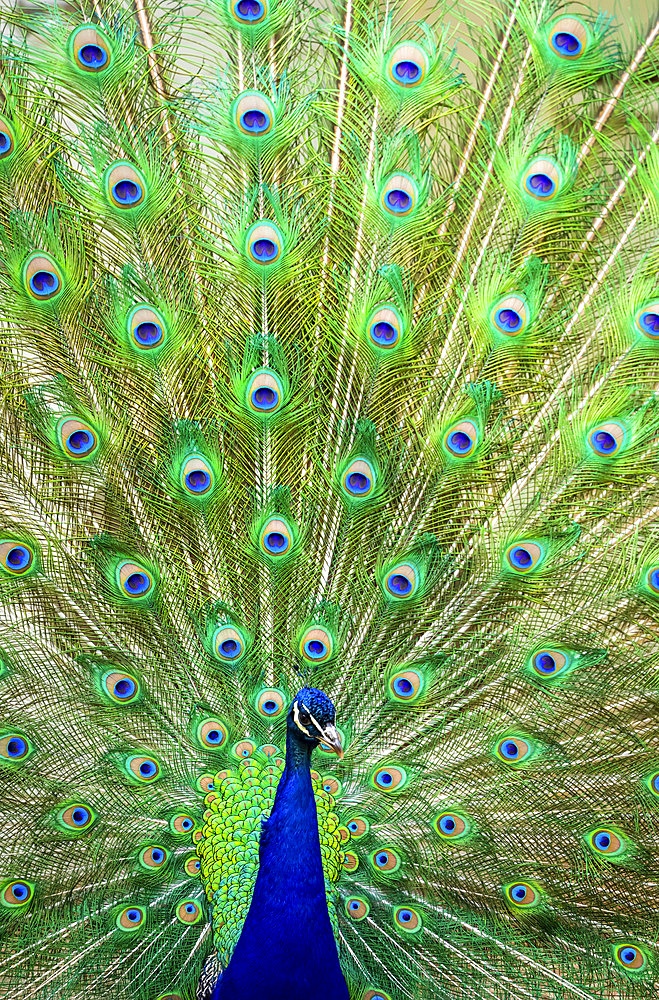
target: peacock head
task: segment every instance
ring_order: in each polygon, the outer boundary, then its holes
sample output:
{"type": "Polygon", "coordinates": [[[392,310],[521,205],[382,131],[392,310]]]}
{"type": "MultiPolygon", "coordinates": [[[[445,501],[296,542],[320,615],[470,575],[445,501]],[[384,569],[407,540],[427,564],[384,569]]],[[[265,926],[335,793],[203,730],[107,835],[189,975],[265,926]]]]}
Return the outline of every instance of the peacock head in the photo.
{"type": "Polygon", "coordinates": [[[298,741],[314,747],[321,743],[342,758],[343,752],[340,735],[335,727],[336,709],[324,691],[306,686],[297,693],[288,712],[287,725],[289,733],[298,741]]]}

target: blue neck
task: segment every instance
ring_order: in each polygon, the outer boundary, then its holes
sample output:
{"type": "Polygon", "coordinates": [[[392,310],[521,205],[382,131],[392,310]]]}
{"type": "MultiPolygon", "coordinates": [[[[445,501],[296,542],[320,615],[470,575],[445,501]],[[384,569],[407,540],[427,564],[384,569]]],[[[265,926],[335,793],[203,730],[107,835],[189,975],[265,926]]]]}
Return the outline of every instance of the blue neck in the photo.
{"type": "Polygon", "coordinates": [[[259,870],[249,911],[233,955],[214,992],[212,1000],[304,1000],[317,995],[326,1000],[348,1000],[348,991],[339,965],[336,947],[328,914],[318,832],[316,808],[310,774],[312,746],[288,731],[285,768],[279,783],[271,816],[264,825],[260,841],[259,870]]]}

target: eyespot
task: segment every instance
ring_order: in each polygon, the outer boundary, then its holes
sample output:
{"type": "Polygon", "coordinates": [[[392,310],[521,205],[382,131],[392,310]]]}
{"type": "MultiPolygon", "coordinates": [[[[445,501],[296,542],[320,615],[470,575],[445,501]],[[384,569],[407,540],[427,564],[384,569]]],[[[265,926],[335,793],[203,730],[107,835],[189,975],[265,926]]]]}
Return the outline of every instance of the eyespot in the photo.
{"type": "Polygon", "coordinates": [[[600,855],[615,856],[620,854],[624,850],[625,842],[623,838],[610,828],[597,828],[587,834],[587,842],[594,852],[600,855]]]}
{"type": "Polygon", "coordinates": [[[559,193],[562,177],[556,164],[552,159],[540,157],[533,160],[529,163],[523,176],[522,184],[524,192],[535,200],[544,201],[550,201],[559,193]]]}
{"type": "Polygon", "coordinates": [[[446,431],[444,435],[444,446],[451,456],[458,458],[466,458],[472,455],[479,441],[479,433],[474,423],[468,420],[464,420],[453,426],[446,431]]]}
{"type": "Polygon", "coordinates": [[[292,543],[292,535],[291,530],[286,522],[282,518],[271,517],[266,523],[262,529],[260,535],[260,546],[262,551],[267,555],[274,558],[284,555],[291,549],[292,543]]]}
{"type": "Polygon", "coordinates": [[[434,821],[434,829],[442,839],[452,839],[456,840],[461,838],[469,832],[469,823],[467,819],[455,811],[449,811],[439,814],[434,821]]]}
{"type": "Polygon", "coordinates": [[[407,781],[407,775],[405,770],[401,766],[395,765],[388,765],[379,768],[374,772],[372,777],[371,782],[376,788],[384,791],[391,792],[398,790],[402,790],[407,781]]]}
{"type": "Polygon", "coordinates": [[[416,570],[414,566],[408,563],[402,563],[397,565],[386,574],[385,587],[387,595],[392,598],[397,600],[410,598],[414,595],[418,588],[418,578],[416,570]]]}
{"type": "Polygon", "coordinates": [[[357,840],[369,833],[370,827],[369,821],[365,817],[357,816],[349,820],[346,825],[351,835],[352,839],[357,840]]]}
{"type": "Polygon", "coordinates": [[[204,459],[198,455],[187,457],[181,468],[180,479],[182,488],[193,497],[201,497],[211,493],[214,483],[214,477],[212,469],[204,459]]]}
{"type": "Polygon", "coordinates": [[[200,860],[195,854],[186,860],[184,867],[186,873],[191,877],[198,877],[201,873],[201,865],[200,860]]]}
{"type": "Polygon", "coordinates": [[[140,351],[149,351],[160,348],[164,345],[167,335],[167,326],[161,314],[150,306],[140,305],[132,309],[127,318],[127,329],[131,346],[140,351]]]}
{"type": "Polygon", "coordinates": [[[423,674],[420,670],[412,669],[408,669],[399,672],[391,676],[388,683],[388,688],[387,692],[390,699],[398,702],[409,703],[416,702],[423,691],[424,687],[424,678],[423,674]]]}
{"type": "Polygon", "coordinates": [[[112,50],[106,37],[98,28],[92,25],[83,25],[73,32],[69,39],[69,48],[74,63],[77,68],[87,73],[100,73],[109,68],[112,60],[112,50]]]}
{"type": "Polygon", "coordinates": [[[191,816],[186,813],[178,813],[170,818],[170,831],[175,834],[185,835],[191,833],[196,827],[195,821],[191,816]]]}
{"type": "Polygon", "coordinates": [[[161,775],[161,769],[159,764],[153,757],[140,755],[129,757],[126,762],[126,766],[130,775],[141,781],[149,783],[156,781],[161,775]]]}
{"type": "Polygon", "coordinates": [[[266,18],[268,10],[267,0],[231,0],[230,9],[234,17],[242,26],[249,27],[260,23],[266,18]]]}
{"type": "Polygon", "coordinates": [[[525,882],[515,882],[504,887],[504,893],[508,901],[517,907],[523,907],[530,908],[538,904],[540,900],[539,893],[529,884],[525,882]]]}
{"type": "Polygon", "coordinates": [[[260,369],[253,374],[248,382],[246,392],[246,401],[250,410],[260,416],[268,416],[279,410],[283,403],[284,397],[282,385],[276,373],[270,369],[260,369]]]}
{"type": "Polygon", "coordinates": [[[333,650],[333,639],[329,632],[322,628],[315,626],[305,630],[299,642],[299,650],[302,657],[306,660],[313,663],[320,663],[326,661],[332,656],[333,650]]]}
{"type": "Polygon", "coordinates": [[[380,203],[386,213],[397,218],[403,218],[409,215],[414,209],[418,199],[418,191],[416,185],[410,176],[404,173],[397,173],[390,176],[385,183],[380,194],[380,203]]]}
{"type": "Polygon", "coordinates": [[[521,738],[517,736],[508,736],[501,740],[497,745],[495,751],[498,757],[503,761],[509,764],[518,764],[529,759],[533,751],[533,747],[530,741],[521,738]]]}
{"type": "Polygon", "coordinates": [[[242,759],[250,757],[254,753],[256,746],[252,740],[242,740],[235,744],[231,751],[233,756],[242,759]]]}
{"type": "Polygon", "coordinates": [[[345,912],[349,918],[357,922],[363,920],[368,914],[370,910],[369,903],[364,899],[360,897],[352,897],[346,900],[345,907],[345,912]]]}
{"type": "Polygon", "coordinates": [[[370,314],[366,327],[370,343],[376,347],[387,350],[396,347],[402,337],[405,328],[401,314],[390,304],[383,304],[377,308],[370,314]]]}
{"type": "Polygon", "coordinates": [[[562,651],[551,649],[542,649],[534,654],[531,660],[531,667],[535,674],[544,679],[546,679],[556,676],[565,670],[569,663],[568,657],[562,651]]]}
{"type": "Polygon", "coordinates": [[[26,543],[22,541],[12,540],[4,540],[0,542],[0,567],[7,573],[13,576],[19,576],[27,574],[33,568],[34,560],[34,550],[26,543]]]}
{"type": "Polygon", "coordinates": [[[257,223],[249,229],[246,242],[248,257],[255,264],[261,266],[267,266],[276,262],[282,254],[283,238],[278,228],[269,223],[257,223]]]}
{"type": "Polygon", "coordinates": [[[344,852],[343,869],[349,873],[354,873],[357,869],[359,865],[359,860],[357,855],[352,852],[344,852]]]}
{"type": "Polygon", "coordinates": [[[615,422],[608,422],[597,426],[591,430],[588,436],[588,442],[592,450],[600,457],[611,457],[617,453],[624,442],[625,438],[625,429],[619,424],[615,422]]]}
{"type": "Polygon", "coordinates": [[[52,301],[63,291],[64,285],[63,277],[59,267],[51,257],[43,252],[30,255],[23,268],[23,285],[28,296],[38,302],[52,301]]]}
{"type": "Polygon", "coordinates": [[[217,749],[223,745],[227,739],[228,733],[227,729],[223,722],[217,719],[206,719],[199,724],[197,728],[197,739],[202,746],[211,749],[217,749]]]}
{"type": "Polygon", "coordinates": [[[146,181],[138,170],[129,163],[122,161],[114,164],[107,170],[104,176],[104,185],[106,197],[111,206],[121,210],[129,210],[137,208],[144,203],[147,193],[146,181]]]}
{"type": "Polygon", "coordinates": [[[285,700],[283,694],[276,689],[264,689],[257,695],[256,704],[256,708],[260,715],[267,719],[274,719],[280,716],[285,708],[285,700]]]}
{"type": "Polygon", "coordinates": [[[132,599],[143,599],[149,596],[154,588],[154,581],[150,572],[143,566],[135,562],[125,560],[118,565],[116,571],[116,581],[122,595],[132,599]]]}
{"type": "Polygon", "coordinates": [[[580,58],[584,53],[588,40],[588,33],[586,28],[578,19],[571,17],[563,17],[558,20],[550,27],[549,36],[549,43],[552,50],[560,59],[573,60],[580,58]]]}
{"type": "Polygon", "coordinates": [[[649,589],[655,594],[659,594],[659,566],[656,566],[649,569],[646,574],[646,583],[649,589]]]}
{"type": "Polygon", "coordinates": [[[102,683],[104,691],[113,701],[119,704],[128,704],[134,702],[140,698],[140,688],[139,681],[133,676],[122,671],[112,671],[104,674],[102,678],[102,683]]]}
{"type": "Polygon", "coordinates": [[[0,757],[10,761],[18,762],[28,757],[33,748],[28,739],[21,734],[15,733],[11,733],[0,737],[0,757]]]}
{"type": "Polygon", "coordinates": [[[530,313],[527,304],[523,298],[517,295],[509,295],[497,303],[493,308],[490,315],[492,325],[499,334],[508,337],[514,337],[520,335],[527,327],[530,313]]]}
{"type": "Polygon", "coordinates": [[[395,85],[405,88],[412,88],[419,85],[427,74],[428,70],[428,57],[425,51],[418,45],[412,42],[403,42],[390,51],[387,56],[387,66],[389,78],[395,85]]]}
{"type": "Polygon", "coordinates": [[[376,478],[372,465],[364,459],[355,459],[347,468],[344,472],[342,478],[342,485],[345,492],[353,499],[363,499],[372,493],[375,484],[376,478]]]}
{"type": "Polygon", "coordinates": [[[647,957],[638,944],[625,943],[614,946],[613,950],[615,961],[625,969],[632,972],[637,972],[643,970],[647,964],[647,957]]]}
{"type": "MultiPolygon", "coordinates": [[[[647,779],[647,783],[650,790],[654,795],[659,796],[659,770],[650,775],[647,779]]],[[[2,744],[0,742],[0,749],[2,744]]]]}
{"type": "Polygon", "coordinates": [[[397,852],[389,848],[382,848],[375,851],[370,855],[369,860],[374,870],[386,874],[392,874],[400,868],[401,864],[401,860],[397,852]]]}
{"type": "Polygon", "coordinates": [[[0,893],[0,903],[6,907],[10,908],[24,906],[30,902],[34,892],[34,886],[30,883],[26,881],[12,881],[4,886],[0,893]]]}
{"type": "Polygon", "coordinates": [[[244,642],[240,633],[235,628],[228,626],[217,629],[213,637],[213,647],[216,657],[221,660],[230,662],[239,660],[244,651],[244,642]]]}
{"type": "Polygon", "coordinates": [[[655,341],[659,339],[659,300],[655,300],[645,305],[641,310],[636,313],[635,322],[638,331],[645,337],[655,341]]]}
{"type": "Polygon", "coordinates": [[[272,744],[264,744],[259,748],[261,752],[265,754],[269,758],[274,756],[279,753],[279,749],[276,745],[272,744]]]}
{"type": "Polygon", "coordinates": [[[199,777],[196,782],[197,789],[203,793],[207,793],[215,790],[215,782],[214,775],[206,774],[199,777]]]}
{"type": "Polygon", "coordinates": [[[526,573],[537,568],[541,562],[544,554],[542,546],[535,542],[529,541],[523,541],[512,544],[507,550],[505,556],[507,566],[516,573],[526,573]]]}
{"type": "Polygon", "coordinates": [[[95,813],[90,806],[82,803],[73,803],[60,810],[57,816],[58,823],[69,832],[82,832],[90,828],[96,819],[95,813]]]}
{"type": "Polygon", "coordinates": [[[115,922],[118,929],[125,932],[131,932],[137,930],[145,924],[146,918],[146,911],[143,907],[137,906],[128,906],[120,911],[116,918],[115,922]]]}
{"type": "Polygon", "coordinates": [[[380,990],[375,990],[369,989],[362,995],[362,1000],[392,1000],[392,998],[387,994],[380,990]]]}
{"type": "Polygon", "coordinates": [[[139,856],[139,862],[142,867],[149,870],[156,870],[165,867],[169,859],[169,853],[165,848],[160,845],[149,845],[141,850],[139,856]]]}
{"type": "Polygon", "coordinates": [[[397,907],[394,911],[394,922],[397,928],[407,933],[415,933],[420,932],[423,926],[420,914],[416,910],[411,907],[402,906],[404,907],[397,907]]]}
{"type": "Polygon", "coordinates": [[[333,796],[336,797],[340,795],[342,790],[341,782],[333,775],[324,775],[322,779],[322,787],[324,791],[333,796]]]}
{"type": "Polygon", "coordinates": [[[234,106],[234,121],[240,132],[252,138],[261,138],[271,131],[275,123],[275,108],[271,101],[262,95],[254,92],[247,92],[240,96],[234,106]]]}
{"type": "Polygon", "coordinates": [[[201,919],[202,911],[198,903],[192,899],[188,899],[181,902],[176,908],[176,917],[181,923],[188,924],[195,924],[201,919]]]}
{"type": "Polygon", "coordinates": [[[0,160],[8,159],[15,150],[15,139],[13,129],[5,119],[0,118],[0,160]]]}
{"type": "Polygon", "coordinates": [[[75,460],[89,459],[94,455],[98,447],[98,437],[91,426],[74,418],[66,418],[58,424],[57,432],[59,443],[66,457],[75,460]]]}

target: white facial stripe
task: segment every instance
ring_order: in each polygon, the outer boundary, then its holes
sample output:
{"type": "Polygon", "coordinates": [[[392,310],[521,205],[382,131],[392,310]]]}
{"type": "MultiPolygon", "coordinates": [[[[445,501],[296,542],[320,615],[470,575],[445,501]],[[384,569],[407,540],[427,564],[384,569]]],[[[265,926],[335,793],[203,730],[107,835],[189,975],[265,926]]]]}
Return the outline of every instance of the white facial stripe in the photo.
{"type": "MultiPolygon", "coordinates": [[[[299,720],[299,708],[298,703],[299,702],[295,701],[293,707],[294,722],[300,730],[308,736],[312,735],[308,730],[308,729],[303,726],[299,720]]],[[[306,706],[303,706],[305,709],[306,711],[306,706]]]]}

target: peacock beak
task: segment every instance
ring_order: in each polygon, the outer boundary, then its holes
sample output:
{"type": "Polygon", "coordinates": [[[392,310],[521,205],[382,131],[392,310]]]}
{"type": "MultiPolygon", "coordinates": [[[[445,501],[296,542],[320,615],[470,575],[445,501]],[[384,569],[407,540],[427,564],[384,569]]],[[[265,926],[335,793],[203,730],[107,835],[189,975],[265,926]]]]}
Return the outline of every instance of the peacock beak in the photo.
{"type": "Polygon", "coordinates": [[[321,743],[337,754],[340,760],[343,758],[343,749],[340,735],[337,730],[333,725],[328,725],[323,730],[319,730],[318,738],[321,743]]]}

